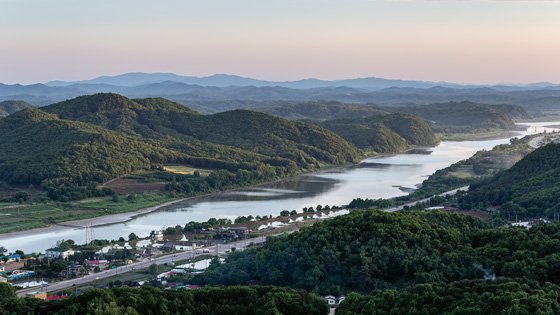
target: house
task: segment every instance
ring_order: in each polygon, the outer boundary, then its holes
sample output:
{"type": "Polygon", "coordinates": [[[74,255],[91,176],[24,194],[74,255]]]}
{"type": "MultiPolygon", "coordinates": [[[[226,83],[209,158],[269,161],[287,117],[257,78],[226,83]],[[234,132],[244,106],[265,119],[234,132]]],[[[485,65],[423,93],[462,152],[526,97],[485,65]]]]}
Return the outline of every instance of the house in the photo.
{"type": "Polygon", "coordinates": [[[81,270],[84,269],[86,269],[81,265],[72,263],[71,265],[67,266],[67,276],[74,274],[78,275],[82,273],[81,270]]]}
{"type": "MultiPolygon", "coordinates": [[[[17,254],[15,254],[13,255],[7,256],[7,263],[16,262],[21,258],[21,256],[17,254]]],[[[5,256],[0,256],[0,260],[2,263],[5,256]]]]}
{"type": "Polygon", "coordinates": [[[52,296],[47,296],[46,301],[55,300],[61,299],[69,297],[69,295],[50,295],[52,296]]]}
{"type": "Polygon", "coordinates": [[[136,253],[137,255],[145,257],[146,255],[146,249],[144,248],[140,248],[136,250],[136,253]]]}
{"type": "Polygon", "coordinates": [[[230,233],[234,233],[238,234],[240,233],[247,234],[249,233],[249,229],[246,227],[231,227],[227,229],[230,233]]]}
{"type": "Polygon", "coordinates": [[[52,249],[47,249],[45,252],[45,256],[49,259],[60,258],[65,259],[72,255],[74,255],[75,251],[71,249],[65,250],[66,249],[54,248],[50,248],[52,249]]]}
{"type": "Polygon", "coordinates": [[[31,292],[26,294],[26,297],[36,298],[44,300],[48,299],[47,298],[47,293],[45,292],[31,292]]]}
{"type": "Polygon", "coordinates": [[[5,277],[1,276],[0,277],[0,282],[7,282],[8,281],[5,277]]]}
{"type": "Polygon", "coordinates": [[[336,305],[336,299],[335,297],[331,295],[328,295],[324,297],[324,298],[329,306],[333,306],[336,305]]]}
{"type": "Polygon", "coordinates": [[[0,267],[0,272],[4,272],[5,270],[4,271],[5,268],[1,266],[0,267]]]}
{"type": "Polygon", "coordinates": [[[141,240],[136,242],[136,247],[147,247],[153,243],[149,240],[141,240]]]}
{"type": "Polygon", "coordinates": [[[331,295],[327,295],[327,296],[322,297],[327,303],[329,306],[334,307],[346,299],[345,295],[340,295],[342,296],[336,297],[331,295]]]}
{"type": "Polygon", "coordinates": [[[161,247],[162,252],[163,251],[172,251],[174,248],[174,244],[169,243],[167,243],[165,244],[161,247]]]}
{"type": "Polygon", "coordinates": [[[157,232],[152,235],[152,239],[157,242],[158,241],[163,241],[163,233],[164,232],[160,231],[158,232],[157,232]]]}

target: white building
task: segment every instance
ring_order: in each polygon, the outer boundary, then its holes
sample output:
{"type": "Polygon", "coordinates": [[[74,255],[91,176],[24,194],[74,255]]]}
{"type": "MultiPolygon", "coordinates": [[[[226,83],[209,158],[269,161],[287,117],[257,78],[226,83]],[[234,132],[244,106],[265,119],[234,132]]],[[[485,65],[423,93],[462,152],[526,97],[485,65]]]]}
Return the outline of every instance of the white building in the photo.
{"type": "Polygon", "coordinates": [[[67,250],[55,248],[52,248],[45,251],[45,253],[46,257],[50,259],[57,258],[62,258],[64,259],[68,257],[69,256],[74,255],[75,251],[71,249],[67,250]]]}

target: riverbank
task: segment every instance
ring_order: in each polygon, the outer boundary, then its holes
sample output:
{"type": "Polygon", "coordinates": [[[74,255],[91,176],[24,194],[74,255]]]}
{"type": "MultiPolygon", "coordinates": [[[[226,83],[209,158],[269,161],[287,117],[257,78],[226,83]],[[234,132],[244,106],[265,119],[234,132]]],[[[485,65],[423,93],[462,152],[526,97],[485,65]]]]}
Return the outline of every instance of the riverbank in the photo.
{"type": "Polygon", "coordinates": [[[152,206],[130,211],[113,214],[101,214],[93,217],[76,220],[71,220],[54,223],[48,226],[22,230],[5,233],[0,234],[0,242],[9,238],[38,235],[48,233],[57,232],[71,228],[85,229],[86,226],[97,227],[113,224],[127,222],[139,216],[151,213],[165,207],[178,203],[190,200],[195,200],[232,192],[259,187],[293,179],[294,177],[317,174],[326,170],[347,167],[358,164],[345,164],[343,165],[326,165],[314,171],[286,177],[270,181],[213,192],[190,197],[176,199],[152,206]]]}

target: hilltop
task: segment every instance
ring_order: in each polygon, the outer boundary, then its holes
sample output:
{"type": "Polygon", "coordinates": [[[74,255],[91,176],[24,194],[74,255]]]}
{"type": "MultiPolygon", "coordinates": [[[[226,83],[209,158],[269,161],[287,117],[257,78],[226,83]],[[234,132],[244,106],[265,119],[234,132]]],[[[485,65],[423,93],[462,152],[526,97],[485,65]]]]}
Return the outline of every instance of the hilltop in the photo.
{"type": "Polygon", "coordinates": [[[411,145],[422,146],[434,145],[439,141],[426,122],[414,115],[401,113],[394,114],[373,116],[353,119],[347,118],[329,120],[316,123],[338,134],[351,143],[362,149],[372,150],[376,152],[397,152],[402,150],[411,145]]]}
{"type": "MultiPolygon", "coordinates": [[[[202,115],[179,104],[159,98],[133,100],[117,94],[98,94],[90,96],[84,96],[37,109],[31,108],[20,111],[0,120],[0,180],[12,185],[40,184],[53,195],[58,187],[87,186],[140,170],[150,170],[169,163],[184,164],[196,167],[223,170],[205,178],[178,177],[182,181],[187,181],[190,193],[202,192],[212,189],[280,177],[316,168],[325,163],[338,164],[353,162],[360,156],[360,152],[334,133],[316,126],[246,110],[221,113],[217,115],[202,115]]],[[[85,194],[69,195],[64,198],[77,199],[85,194]]]]}
{"type": "Polygon", "coordinates": [[[18,111],[27,108],[29,108],[36,107],[24,101],[2,101],[4,102],[0,102],[0,118],[5,117],[18,111]]]}
{"type": "Polygon", "coordinates": [[[553,217],[559,214],[560,204],[560,185],[558,181],[560,174],[560,144],[550,143],[527,155],[509,169],[501,172],[479,183],[472,184],[465,199],[465,203],[481,203],[490,206],[501,205],[500,215],[508,219],[523,218],[537,218],[542,216],[553,217]]]}
{"type": "Polygon", "coordinates": [[[438,103],[420,106],[414,106],[386,107],[386,110],[393,112],[402,112],[415,115],[427,121],[432,129],[437,132],[458,132],[499,129],[508,130],[515,130],[515,125],[511,117],[520,118],[530,118],[528,114],[521,106],[500,104],[501,105],[492,105],[465,101],[459,102],[438,103]]]}

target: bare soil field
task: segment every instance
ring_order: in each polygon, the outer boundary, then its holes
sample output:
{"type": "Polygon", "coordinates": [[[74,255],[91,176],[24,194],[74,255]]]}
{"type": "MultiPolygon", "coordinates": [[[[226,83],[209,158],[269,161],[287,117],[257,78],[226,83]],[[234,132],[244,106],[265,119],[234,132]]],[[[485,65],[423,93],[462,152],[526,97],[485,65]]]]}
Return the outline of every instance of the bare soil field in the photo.
{"type": "Polygon", "coordinates": [[[115,192],[123,194],[137,192],[156,191],[161,190],[165,188],[165,183],[145,183],[138,180],[132,179],[128,179],[118,178],[109,181],[100,186],[105,187],[112,188],[115,192]]]}

